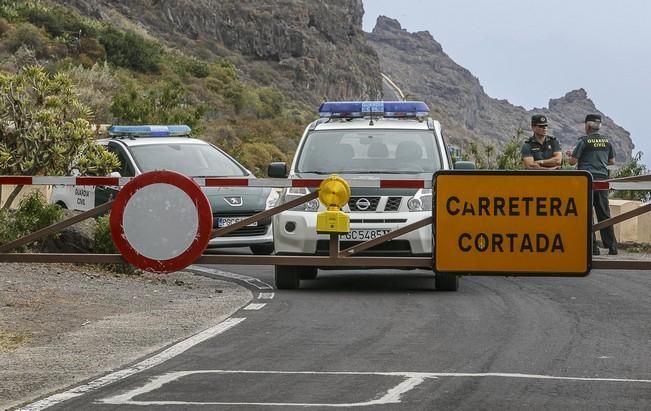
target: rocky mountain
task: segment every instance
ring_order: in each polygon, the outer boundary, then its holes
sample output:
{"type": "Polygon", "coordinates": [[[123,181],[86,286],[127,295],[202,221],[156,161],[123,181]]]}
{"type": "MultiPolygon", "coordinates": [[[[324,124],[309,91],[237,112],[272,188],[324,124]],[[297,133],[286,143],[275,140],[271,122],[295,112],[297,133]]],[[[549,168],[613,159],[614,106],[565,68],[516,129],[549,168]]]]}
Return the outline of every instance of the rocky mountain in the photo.
{"type": "Polygon", "coordinates": [[[75,8],[83,14],[100,20],[109,21],[122,28],[143,31],[149,35],[163,40],[170,46],[202,59],[225,57],[234,62],[245,77],[261,85],[274,85],[286,91],[294,100],[314,106],[326,99],[353,99],[381,96],[381,84],[378,54],[367,43],[362,27],[363,8],[361,0],[103,0],[59,0],[58,2],[75,8]]]}
{"type": "MultiPolygon", "coordinates": [[[[243,79],[258,85],[278,87],[295,103],[313,110],[325,99],[376,99],[391,95],[390,90],[383,86],[381,73],[387,75],[409,98],[422,99],[429,103],[434,115],[442,121],[451,140],[462,144],[469,141],[489,141],[500,145],[513,136],[519,127],[530,133],[529,119],[533,113],[546,113],[552,122],[551,133],[557,137],[565,148],[573,145],[582,128],[582,121],[586,113],[600,112],[583,89],[571,91],[557,99],[550,100],[548,107],[529,111],[506,101],[489,97],[473,74],[453,61],[429,32],[410,33],[403,29],[398,21],[380,16],[371,34],[362,31],[363,4],[361,0],[52,0],[57,3],[73,8],[85,16],[111,23],[114,27],[135,31],[202,60],[224,58],[236,65],[243,79]]],[[[629,133],[603,113],[605,131],[612,137],[620,162],[630,159],[633,147],[629,133]]]]}
{"type": "Polygon", "coordinates": [[[427,32],[410,33],[403,29],[397,20],[380,16],[372,33],[367,34],[369,42],[379,55],[381,70],[410,98],[425,99],[447,127],[450,138],[462,142],[470,140],[489,140],[499,144],[507,140],[519,127],[530,133],[530,118],[532,114],[547,114],[551,123],[550,134],[556,136],[564,147],[572,147],[582,129],[582,124],[586,114],[600,112],[603,116],[603,129],[612,139],[616,150],[618,163],[631,159],[633,144],[629,133],[596,107],[584,89],[574,90],[559,98],[550,100],[547,108],[538,108],[528,111],[505,100],[497,100],[486,95],[478,79],[467,70],[454,62],[443,50],[442,46],[427,32]]]}

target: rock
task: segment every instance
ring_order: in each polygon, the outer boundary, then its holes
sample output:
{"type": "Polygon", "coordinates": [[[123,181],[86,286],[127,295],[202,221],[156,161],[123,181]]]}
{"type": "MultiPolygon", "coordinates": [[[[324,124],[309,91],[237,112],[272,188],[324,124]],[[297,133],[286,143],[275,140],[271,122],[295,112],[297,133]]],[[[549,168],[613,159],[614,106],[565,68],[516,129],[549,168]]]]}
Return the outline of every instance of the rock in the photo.
{"type": "MultiPolygon", "coordinates": [[[[77,223],[71,226],[67,227],[60,231],[57,238],[51,238],[44,241],[40,248],[42,252],[53,253],[92,253],[94,249],[94,234],[97,224],[93,217],[77,223]]],[[[64,218],[69,218],[82,212],[68,210],[64,210],[64,218]]]]}

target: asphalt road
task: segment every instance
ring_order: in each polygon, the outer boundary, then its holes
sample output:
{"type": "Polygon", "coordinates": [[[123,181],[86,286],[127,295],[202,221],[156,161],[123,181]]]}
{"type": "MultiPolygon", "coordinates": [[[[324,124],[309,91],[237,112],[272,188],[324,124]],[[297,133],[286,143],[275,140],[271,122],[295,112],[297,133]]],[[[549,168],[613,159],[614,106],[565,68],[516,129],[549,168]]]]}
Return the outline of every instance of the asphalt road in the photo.
{"type": "Polygon", "coordinates": [[[651,410],[651,271],[593,271],[587,278],[534,278],[464,277],[457,293],[436,292],[429,272],[376,271],[365,273],[321,271],[317,280],[303,281],[301,290],[281,291],[265,288],[274,281],[271,267],[209,267],[245,275],[239,279],[257,291],[254,304],[233,315],[236,324],[221,333],[156,366],[57,405],[50,409],[119,410],[218,410],[305,409],[314,410],[363,408],[377,410],[516,410],[528,409],[651,410]]]}

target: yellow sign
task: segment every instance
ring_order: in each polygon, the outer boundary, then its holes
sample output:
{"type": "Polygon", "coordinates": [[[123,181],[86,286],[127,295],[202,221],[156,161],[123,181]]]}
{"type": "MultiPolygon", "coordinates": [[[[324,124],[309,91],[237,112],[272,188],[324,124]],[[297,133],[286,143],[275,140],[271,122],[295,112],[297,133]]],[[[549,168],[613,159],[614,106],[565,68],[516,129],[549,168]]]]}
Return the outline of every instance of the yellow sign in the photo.
{"type": "Polygon", "coordinates": [[[435,270],[440,272],[473,273],[499,273],[523,275],[549,274],[575,276],[588,274],[591,262],[591,201],[590,197],[591,177],[589,173],[578,171],[546,171],[514,172],[486,171],[466,172],[440,171],[435,176],[435,270]]]}

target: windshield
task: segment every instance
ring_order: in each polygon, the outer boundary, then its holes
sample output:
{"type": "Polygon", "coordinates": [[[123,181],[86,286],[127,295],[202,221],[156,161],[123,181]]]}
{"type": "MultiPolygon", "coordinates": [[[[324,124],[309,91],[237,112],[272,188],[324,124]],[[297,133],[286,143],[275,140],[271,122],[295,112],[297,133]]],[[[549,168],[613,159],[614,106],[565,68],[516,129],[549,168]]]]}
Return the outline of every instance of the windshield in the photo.
{"type": "Polygon", "coordinates": [[[302,148],[295,172],[326,174],[334,173],[345,174],[391,173],[402,174],[432,173],[441,168],[441,161],[437,143],[431,130],[362,129],[355,130],[338,130],[314,131],[308,135],[302,148]]]}
{"type": "Polygon", "coordinates": [[[205,144],[157,144],[153,145],[142,145],[129,147],[131,152],[138,166],[142,172],[161,169],[173,170],[188,176],[246,176],[247,174],[244,168],[211,145],[205,144]]]}

